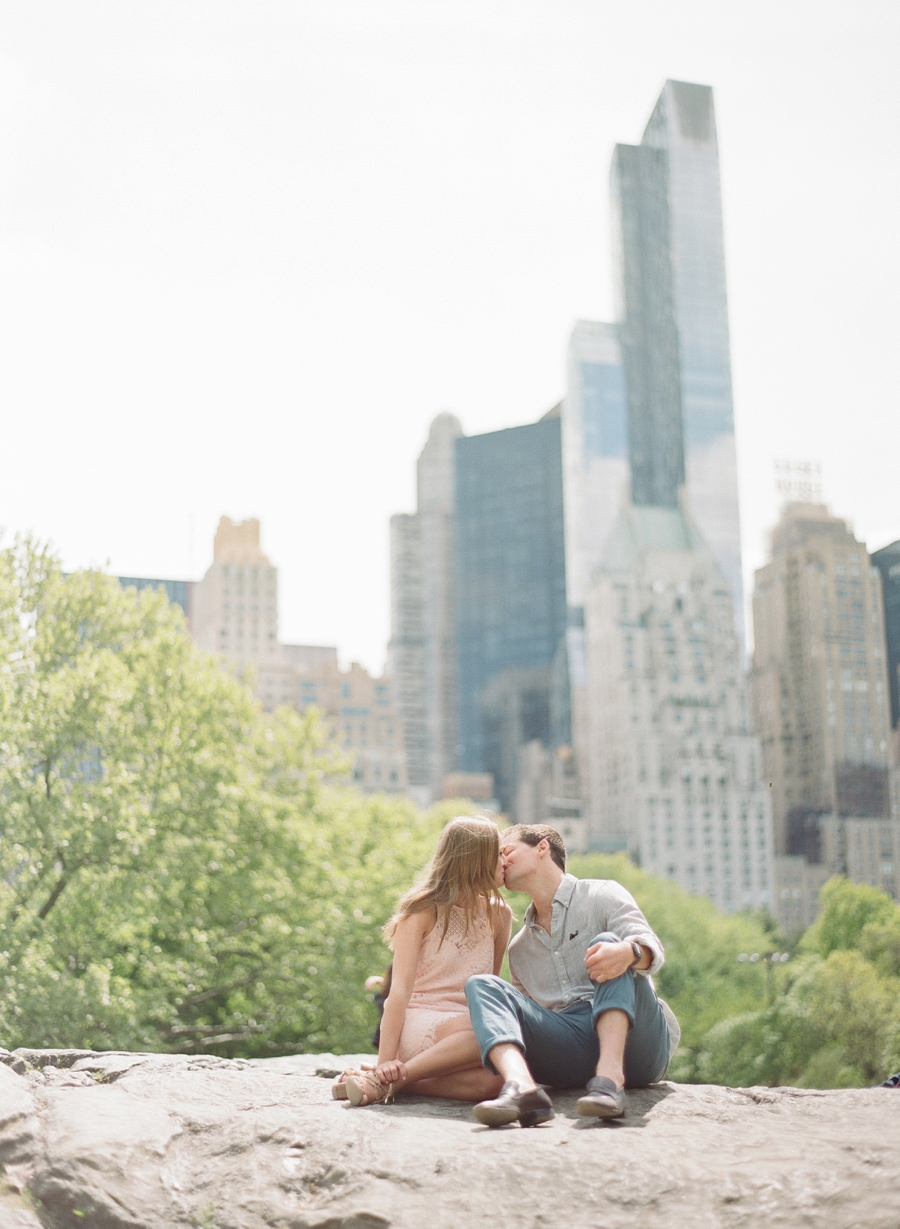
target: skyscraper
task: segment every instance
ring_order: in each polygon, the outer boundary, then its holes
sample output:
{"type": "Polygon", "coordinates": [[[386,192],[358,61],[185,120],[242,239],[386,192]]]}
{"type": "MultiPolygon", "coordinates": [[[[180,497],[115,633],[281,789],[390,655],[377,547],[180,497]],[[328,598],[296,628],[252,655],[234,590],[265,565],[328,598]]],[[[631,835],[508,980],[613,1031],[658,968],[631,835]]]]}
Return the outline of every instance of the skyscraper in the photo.
{"type": "Polygon", "coordinates": [[[180,607],[184,613],[188,630],[191,630],[192,622],[194,593],[197,582],[189,580],[129,577],[120,576],[116,578],[123,588],[134,588],[139,591],[148,588],[164,591],[170,602],[180,607]]]}
{"type": "Polygon", "coordinates": [[[215,534],[212,564],[194,591],[192,635],[202,649],[225,658],[238,668],[248,668],[255,674],[258,694],[265,707],[272,708],[284,703],[293,703],[293,683],[290,671],[283,660],[278,635],[277,572],[260,547],[260,523],[256,518],[234,523],[228,516],[222,516],[215,534]]]}
{"type": "Polygon", "coordinates": [[[873,553],[870,559],[881,575],[890,701],[891,725],[896,730],[900,721],[900,540],[873,553]]]}
{"type": "Polygon", "coordinates": [[[492,772],[502,809],[511,812],[516,801],[515,759],[520,746],[535,739],[550,743],[554,660],[566,631],[566,599],[560,418],[556,410],[533,424],[456,440],[456,634],[458,681],[458,768],[471,772],[492,772]]]}
{"type": "Polygon", "coordinates": [[[417,465],[417,513],[395,515],[391,521],[391,638],[388,649],[388,670],[395,682],[402,719],[412,792],[423,805],[441,796],[443,778],[456,767],[456,660],[454,585],[455,442],[463,433],[457,417],[445,412],[434,419],[417,465]]]}
{"type": "Polygon", "coordinates": [[[718,563],[697,529],[679,508],[632,504],[623,509],[586,597],[590,732],[591,845],[597,848],[627,848],[648,871],[675,879],[688,891],[705,894],[727,911],[770,904],[772,888],[772,828],[768,790],[761,780],[759,742],[750,732],[747,700],[730,591],[718,563]]]}
{"type": "MultiPolygon", "coordinates": [[[[889,701],[880,574],[844,521],[819,504],[787,503],[772,536],[772,560],[757,571],[753,605],[755,644],[750,679],[756,728],[761,739],[766,777],[771,786],[776,848],[776,874],[781,881],[775,907],[780,917],[793,894],[809,897],[803,886],[807,878],[842,873],[866,880],[896,894],[900,880],[900,836],[891,798],[889,701]]],[[[797,915],[792,924],[799,928],[813,919],[797,915]]]]}
{"type": "Polygon", "coordinates": [[[570,339],[567,357],[567,392],[562,407],[562,440],[564,479],[567,595],[570,607],[583,607],[591,575],[601,561],[603,549],[629,489],[628,431],[626,389],[617,325],[583,321],[577,321],[570,339]]]}
{"type": "Polygon", "coordinates": [[[667,80],[639,146],[617,145],[611,175],[615,225],[620,331],[627,395],[632,497],[634,504],[676,508],[679,486],[686,486],[688,510],[722,569],[732,594],[737,627],[743,642],[743,594],[719,166],[712,90],[705,86],[667,80]]]}
{"type": "Polygon", "coordinates": [[[757,727],[762,743],[767,776],[772,785],[776,848],[779,854],[803,852],[805,820],[812,815],[832,813],[845,816],[888,816],[889,716],[880,574],[871,567],[865,545],[857,541],[844,521],[831,515],[825,505],[788,503],[772,536],[772,560],[757,571],[753,604],[755,643],[750,679],[757,727]]]}

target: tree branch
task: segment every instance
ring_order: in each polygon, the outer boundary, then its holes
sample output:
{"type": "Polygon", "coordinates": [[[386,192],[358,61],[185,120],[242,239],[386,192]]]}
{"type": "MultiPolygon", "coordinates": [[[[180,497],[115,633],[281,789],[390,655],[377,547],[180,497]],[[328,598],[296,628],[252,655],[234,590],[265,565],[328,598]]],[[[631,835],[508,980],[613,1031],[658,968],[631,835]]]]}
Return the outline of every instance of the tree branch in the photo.
{"type": "Polygon", "coordinates": [[[64,870],[47,900],[39,912],[38,917],[41,921],[45,920],[47,916],[54,906],[67,885],[69,881],[69,876],[64,870]]]}

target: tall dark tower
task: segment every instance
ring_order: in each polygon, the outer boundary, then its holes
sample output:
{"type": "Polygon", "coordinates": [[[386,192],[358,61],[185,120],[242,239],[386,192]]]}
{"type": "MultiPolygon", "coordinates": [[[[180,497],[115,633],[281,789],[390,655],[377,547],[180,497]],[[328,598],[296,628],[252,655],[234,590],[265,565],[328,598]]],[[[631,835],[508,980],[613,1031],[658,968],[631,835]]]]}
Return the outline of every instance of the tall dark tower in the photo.
{"type": "Polygon", "coordinates": [[[553,411],[536,423],[456,440],[456,634],[458,681],[458,767],[465,772],[492,772],[501,809],[508,812],[514,808],[519,747],[535,739],[550,747],[553,741],[553,663],[565,635],[567,622],[560,417],[553,411]]]}
{"type": "Polygon", "coordinates": [[[719,164],[712,90],[706,86],[667,80],[639,146],[617,145],[611,175],[616,235],[620,331],[627,388],[632,495],[634,504],[677,507],[679,486],[685,486],[689,513],[705,537],[731,588],[738,630],[743,638],[743,592],[719,164]]]}
{"type": "Polygon", "coordinates": [[[900,541],[897,541],[871,554],[871,561],[881,574],[890,698],[891,726],[896,729],[900,723],[900,541]]]}

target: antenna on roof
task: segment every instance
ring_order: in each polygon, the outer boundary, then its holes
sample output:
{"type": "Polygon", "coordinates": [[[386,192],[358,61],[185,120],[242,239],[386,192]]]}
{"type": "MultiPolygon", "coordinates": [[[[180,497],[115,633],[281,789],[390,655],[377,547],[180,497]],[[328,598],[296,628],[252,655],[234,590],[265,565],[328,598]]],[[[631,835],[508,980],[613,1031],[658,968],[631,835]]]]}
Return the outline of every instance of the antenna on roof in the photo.
{"type": "Polygon", "coordinates": [[[799,459],[777,459],[773,461],[775,489],[785,502],[821,503],[823,498],[821,462],[799,459]]]}

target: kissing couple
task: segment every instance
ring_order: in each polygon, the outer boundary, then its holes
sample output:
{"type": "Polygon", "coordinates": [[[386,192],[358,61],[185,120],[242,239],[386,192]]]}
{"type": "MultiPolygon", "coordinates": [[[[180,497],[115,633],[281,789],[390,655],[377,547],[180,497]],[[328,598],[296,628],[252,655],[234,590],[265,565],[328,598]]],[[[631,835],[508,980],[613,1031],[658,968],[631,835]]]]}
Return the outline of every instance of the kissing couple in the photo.
{"type": "Polygon", "coordinates": [[[548,825],[516,825],[502,832],[488,819],[459,817],[445,825],[423,880],[403,897],[384,931],[393,951],[393,972],[382,1019],[377,1063],[368,1068],[345,1070],[333,1086],[333,1095],[357,1106],[389,1101],[403,1091],[475,1102],[475,1120],[492,1127],[516,1123],[530,1128],[555,1116],[546,1088],[584,1088],[576,1107],[579,1114],[602,1119],[624,1116],[627,1088],[643,1087],[663,1078],[681,1033],[669,1007],[657,997],[651,977],[663,964],[664,949],[631,894],[614,880],[579,879],[566,872],[566,849],[560,834],[548,825]],[[500,893],[502,887],[531,896],[521,929],[510,942],[512,912],[500,893]],[[508,948],[510,983],[498,976],[508,948]]]}

